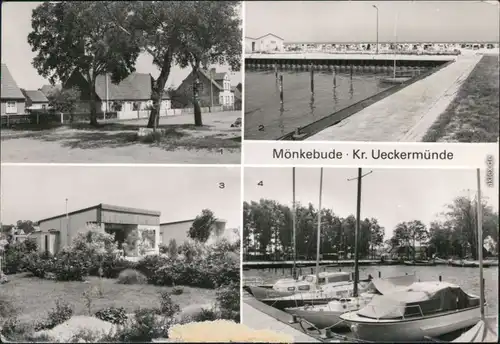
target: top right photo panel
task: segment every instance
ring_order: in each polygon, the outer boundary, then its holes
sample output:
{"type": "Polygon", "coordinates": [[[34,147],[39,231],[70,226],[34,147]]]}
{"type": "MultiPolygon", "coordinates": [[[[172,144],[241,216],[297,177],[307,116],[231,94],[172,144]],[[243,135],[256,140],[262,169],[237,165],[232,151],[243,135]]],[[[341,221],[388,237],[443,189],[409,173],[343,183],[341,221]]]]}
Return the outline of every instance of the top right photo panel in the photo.
{"type": "Polygon", "coordinates": [[[499,139],[499,3],[494,1],[253,1],[245,2],[244,140],[346,141],[385,142],[427,142],[496,143],[499,139]]]}

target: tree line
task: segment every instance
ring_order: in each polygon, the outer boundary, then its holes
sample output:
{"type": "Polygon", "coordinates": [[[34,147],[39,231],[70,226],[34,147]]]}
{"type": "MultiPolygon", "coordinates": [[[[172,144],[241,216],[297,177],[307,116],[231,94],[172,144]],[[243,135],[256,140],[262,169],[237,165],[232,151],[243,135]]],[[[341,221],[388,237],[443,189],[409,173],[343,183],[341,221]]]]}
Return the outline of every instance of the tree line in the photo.
{"type": "MultiPolygon", "coordinates": [[[[375,256],[378,249],[384,246],[388,252],[397,247],[406,247],[405,258],[416,259],[416,246],[426,245],[426,257],[436,256],[444,258],[453,257],[477,259],[478,244],[477,231],[477,200],[459,196],[447,205],[439,218],[428,225],[419,220],[412,220],[399,223],[393,229],[393,236],[385,240],[385,229],[376,218],[365,218],[360,221],[360,230],[358,234],[358,253],[360,258],[370,258],[375,256]]],[[[293,238],[292,209],[288,206],[271,199],[262,199],[258,201],[244,202],[243,213],[243,248],[246,260],[266,258],[272,260],[293,259],[293,238]]],[[[321,209],[320,253],[324,257],[346,258],[354,254],[356,219],[354,215],[343,217],[336,214],[330,209],[321,209]]],[[[296,204],[296,254],[298,259],[316,259],[318,210],[310,202],[308,205],[296,204]]],[[[493,211],[486,201],[482,199],[483,229],[483,239],[491,237],[495,245],[487,250],[491,254],[498,254],[498,212],[493,211]]]]}

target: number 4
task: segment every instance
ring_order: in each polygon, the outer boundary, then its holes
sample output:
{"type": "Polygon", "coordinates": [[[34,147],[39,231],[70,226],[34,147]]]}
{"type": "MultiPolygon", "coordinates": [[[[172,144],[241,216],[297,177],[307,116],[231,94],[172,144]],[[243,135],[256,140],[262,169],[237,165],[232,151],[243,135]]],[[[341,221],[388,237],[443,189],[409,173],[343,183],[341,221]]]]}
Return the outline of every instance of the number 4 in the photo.
{"type": "Polygon", "coordinates": [[[256,185],[260,186],[263,186],[263,181],[261,181],[256,185]]]}

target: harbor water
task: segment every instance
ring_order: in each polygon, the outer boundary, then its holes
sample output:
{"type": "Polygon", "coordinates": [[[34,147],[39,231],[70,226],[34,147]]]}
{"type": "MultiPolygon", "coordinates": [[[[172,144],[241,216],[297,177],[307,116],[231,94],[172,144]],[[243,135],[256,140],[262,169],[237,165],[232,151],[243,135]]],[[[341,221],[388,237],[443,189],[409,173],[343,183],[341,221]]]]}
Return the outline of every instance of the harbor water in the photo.
{"type": "MultiPolygon", "coordinates": [[[[417,278],[421,281],[438,281],[441,275],[442,281],[452,283],[461,287],[465,292],[479,296],[480,295],[479,280],[479,268],[469,268],[453,267],[444,265],[430,266],[418,266],[392,265],[390,266],[359,266],[360,278],[363,279],[370,275],[376,278],[379,276],[379,271],[382,278],[415,273],[417,278]]],[[[487,304],[485,311],[486,315],[498,315],[498,267],[490,267],[484,269],[485,288],[485,297],[487,304]]],[[[286,277],[290,277],[290,269],[252,269],[244,271],[244,278],[261,278],[265,284],[271,284],[280,278],[286,277]]],[[[354,267],[327,267],[325,271],[337,271],[354,272],[354,267]]],[[[311,268],[303,267],[301,273],[306,274],[311,273],[311,268]]],[[[320,271],[323,271],[323,267],[320,267],[320,271]]]]}
{"type": "Polygon", "coordinates": [[[274,140],[299,128],[307,125],[376,94],[391,86],[380,82],[385,75],[381,74],[350,73],[346,72],[336,73],[329,71],[314,71],[314,89],[311,93],[311,74],[307,71],[283,71],[283,103],[281,103],[279,82],[274,71],[246,71],[245,76],[245,138],[252,140],[274,140]]]}

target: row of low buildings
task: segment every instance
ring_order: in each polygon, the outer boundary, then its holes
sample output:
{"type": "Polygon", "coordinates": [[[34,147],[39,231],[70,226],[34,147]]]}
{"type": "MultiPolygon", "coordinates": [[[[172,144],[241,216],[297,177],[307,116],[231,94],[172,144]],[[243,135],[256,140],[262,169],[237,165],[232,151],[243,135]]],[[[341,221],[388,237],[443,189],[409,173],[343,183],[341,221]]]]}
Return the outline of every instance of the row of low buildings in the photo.
{"type": "MultiPolygon", "coordinates": [[[[260,53],[299,52],[345,52],[376,51],[376,44],[372,42],[370,43],[325,43],[303,42],[286,42],[283,38],[271,33],[258,37],[245,37],[245,53],[260,53]]],[[[378,45],[379,52],[392,51],[392,50],[421,52],[428,51],[437,51],[469,50],[492,49],[498,49],[499,44],[494,42],[480,43],[451,43],[407,42],[403,43],[385,42],[380,42],[378,45]]]]}
{"type": "MultiPolygon", "coordinates": [[[[31,110],[47,109],[49,105],[49,98],[56,89],[66,89],[74,87],[78,87],[81,93],[81,98],[75,111],[77,113],[84,113],[89,111],[90,90],[88,80],[80,73],[75,71],[63,85],[45,85],[37,90],[25,90],[20,88],[6,65],[1,64],[1,115],[15,115],[24,114],[31,110]]],[[[140,112],[147,112],[152,104],[152,91],[153,79],[150,74],[138,73],[133,73],[119,83],[113,83],[110,76],[102,75],[97,78],[95,91],[98,111],[103,112],[119,112],[118,118],[136,118],[140,112]]],[[[198,78],[199,84],[198,88],[201,107],[220,107],[224,109],[235,110],[241,109],[241,84],[237,86],[231,86],[231,73],[221,72],[212,69],[200,71],[198,78]]],[[[172,92],[164,91],[163,98],[160,108],[160,114],[165,115],[174,114],[170,110],[174,108],[181,108],[192,107],[193,85],[195,78],[191,72],[184,80],[178,88],[172,92]]],[[[141,113],[142,117],[147,114],[141,113]]]]}
{"type": "MultiPolygon", "coordinates": [[[[64,247],[69,246],[78,233],[94,230],[114,235],[120,249],[123,248],[123,244],[130,241],[129,237],[133,232],[137,236],[143,251],[138,251],[128,256],[135,257],[150,254],[159,254],[159,246],[163,244],[168,245],[171,240],[175,240],[178,246],[189,240],[188,232],[195,219],[164,223],[160,221],[161,212],[152,210],[132,208],[103,204],[99,204],[94,206],[46,218],[38,221],[35,231],[26,235],[14,229],[13,236],[14,241],[21,241],[31,238],[36,241],[41,252],[57,253],[64,247]]],[[[234,230],[226,228],[226,221],[218,218],[212,230],[212,235],[209,239],[209,243],[213,243],[225,237],[230,241],[234,240],[234,230]]]]}

